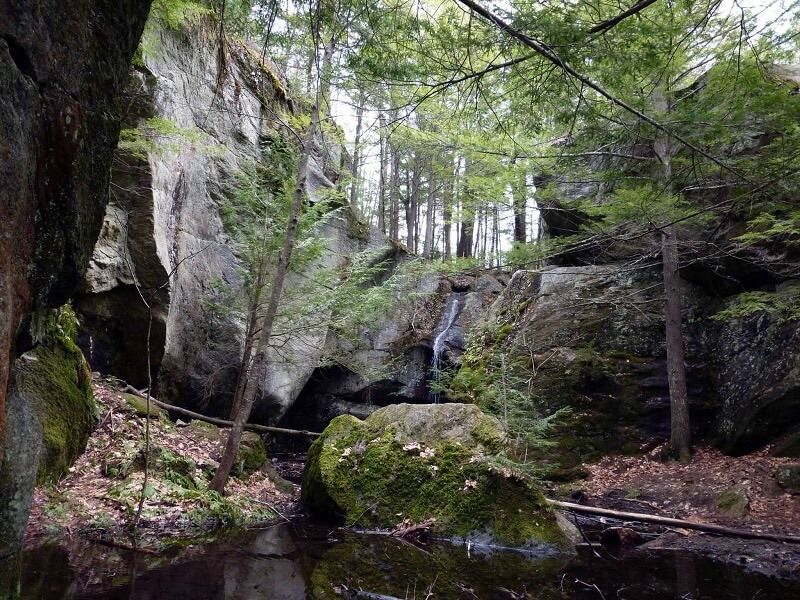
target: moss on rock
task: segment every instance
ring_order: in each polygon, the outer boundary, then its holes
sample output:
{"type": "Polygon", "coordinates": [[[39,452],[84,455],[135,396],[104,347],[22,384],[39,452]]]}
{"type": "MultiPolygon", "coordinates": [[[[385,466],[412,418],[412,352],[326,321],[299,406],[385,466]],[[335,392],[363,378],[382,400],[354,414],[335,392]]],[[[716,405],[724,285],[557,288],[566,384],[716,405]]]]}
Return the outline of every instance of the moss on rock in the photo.
{"type": "MultiPolygon", "coordinates": [[[[266,445],[259,434],[249,431],[243,433],[233,470],[235,476],[249,475],[259,469],[267,460],[266,445]]],[[[187,428],[190,435],[222,444],[227,440],[227,429],[222,429],[213,424],[198,420],[193,420],[187,428]]]]}
{"type": "Polygon", "coordinates": [[[125,393],[123,396],[129,407],[139,416],[148,416],[156,418],[166,417],[168,413],[151,403],[148,410],[146,399],[132,394],[125,393]]]}
{"type": "Polygon", "coordinates": [[[69,339],[55,338],[27,353],[18,361],[16,379],[19,390],[34,401],[34,409],[43,429],[43,444],[39,465],[37,480],[39,484],[57,481],[68,469],[71,464],[84,450],[89,436],[96,422],[96,412],[91,383],[91,374],[80,350],[69,339]]]}
{"type": "Polygon", "coordinates": [[[434,517],[436,531],[441,534],[465,537],[481,536],[504,544],[566,548],[568,543],[539,490],[530,482],[519,477],[497,460],[505,435],[498,421],[475,406],[462,404],[416,405],[400,404],[380,409],[364,421],[346,415],[335,418],[310,450],[303,482],[303,499],[311,509],[322,515],[342,517],[349,526],[389,528],[405,519],[418,522],[434,517]]]}

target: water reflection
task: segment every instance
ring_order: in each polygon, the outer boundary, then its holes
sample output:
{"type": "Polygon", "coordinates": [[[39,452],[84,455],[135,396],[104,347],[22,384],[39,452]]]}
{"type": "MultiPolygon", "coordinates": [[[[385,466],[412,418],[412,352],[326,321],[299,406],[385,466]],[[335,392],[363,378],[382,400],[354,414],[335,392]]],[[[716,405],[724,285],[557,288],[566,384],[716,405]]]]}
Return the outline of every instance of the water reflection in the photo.
{"type": "Polygon", "coordinates": [[[312,526],[287,524],[260,531],[240,533],[208,545],[186,548],[171,555],[151,556],[75,541],[67,545],[44,545],[0,564],[0,598],[18,600],[78,599],[173,600],[232,600],[269,599],[280,600],[362,598],[425,598],[430,590],[433,598],[478,598],[597,599],[601,597],[627,599],[701,599],[800,598],[800,581],[780,582],[684,554],[641,554],[628,558],[581,556],[570,559],[538,559],[511,552],[468,554],[465,548],[435,543],[422,548],[392,538],[340,532],[312,526]]]}

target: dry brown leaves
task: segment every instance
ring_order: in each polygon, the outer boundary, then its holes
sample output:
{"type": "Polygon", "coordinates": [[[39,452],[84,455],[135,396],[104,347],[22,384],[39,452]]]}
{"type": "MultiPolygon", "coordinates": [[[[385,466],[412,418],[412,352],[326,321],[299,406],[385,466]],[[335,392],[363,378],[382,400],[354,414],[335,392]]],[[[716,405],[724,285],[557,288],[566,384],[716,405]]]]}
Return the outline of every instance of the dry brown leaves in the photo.
{"type": "Polygon", "coordinates": [[[658,453],[642,456],[608,456],[597,463],[584,466],[591,475],[581,486],[592,504],[675,517],[767,531],[800,532],[800,497],[788,494],[778,486],[773,477],[776,467],[796,461],[796,459],[773,457],[768,454],[768,448],[740,457],[727,456],[712,448],[702,447],[696,449],[690,463],[662,462],[654,458],[658,453]],[[716,512],[715,503],[721,492],[737,484],[744,486],[750,501],[750,510],[748,515],[740,519],[725,517],[716,512]]]}
{"type": "MultiPolygon", "coordinates": [[[[30,543],[45,534],[70,534],[77,531],[90,532],[118,532],[129,523],[131,516],[124,503],[110,493],[120,480],[103,476],[101,465],[106,458],[118,456],[136,446],[143,437],[146,421],[134,413],[117,390],[101,380],[94,380],[94,391],[100,414],[99,425],[88,441],[87,448],[57,485],[36,489],[26,539],[30,543]]],[[[194,434],[190,429],[167,424],[155,418],[150,418],[151,439],[176,455],[191,459],[199,467],[211,468],[216,465],[221,449],[219,443],[194,434]]],[[[226,490],[227,498],[239,505],[266,507],[282,516],[290,512],[297,498],[279,491],[269,477],[259,471],[244,479],[232,478],[226,490]]],[[[180,535],[185,515],[195,507],[195,501],[164,495],[155,481],[156,493],[144,502],[142,526],[152,533],[162,535],[180,535]]],[[[134,471],[129,480],[140,483],[144,473],[134,471]]]]}

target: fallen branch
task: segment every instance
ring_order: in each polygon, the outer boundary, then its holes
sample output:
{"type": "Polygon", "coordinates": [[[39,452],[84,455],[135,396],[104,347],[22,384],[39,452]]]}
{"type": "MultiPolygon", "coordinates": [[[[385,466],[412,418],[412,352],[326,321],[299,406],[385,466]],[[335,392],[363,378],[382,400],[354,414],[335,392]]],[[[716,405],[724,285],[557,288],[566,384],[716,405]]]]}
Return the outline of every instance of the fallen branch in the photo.
{"type": "Polygon", "coordinates": [[[580,513],[611,517],[622,520],[643,522],[691,529],[733,537],[749,539],[758,539],[794,543],[800,543],[800,536],[784,534],[761,532],[733,528],[707,523],[698,523],[681,519],[638,513],[634,513],[581,505],[549,499],[546,500],[549,504],[559,509],[580,513]]]}
{"type": "Polygon", "coordinates": [[[429,534],[431,529],[435,524],[436,518],[428,518],[419,523],[415,523],[409,519],[406,519],[390,532],[389,536],[401,538],[417,538],[429,534]]]}
{"type": "MultiPolygon", "coordinates": [[[[223,427],[231,427],[233,423],[227,420],[211,417],[180,407],[162,402],[150,396],[150,402],[160,408],[199,420],[223,427]]],[[[275,433],[292,436],[319,437],[321,433],[304,430],[297,430],[285,428],[252,424],[245,424],[243,428],[260,433],[275,433]]],[[[122,391],[133,394],[146,399],[146,395],[132,386],[128,385],[122,391]]]]}

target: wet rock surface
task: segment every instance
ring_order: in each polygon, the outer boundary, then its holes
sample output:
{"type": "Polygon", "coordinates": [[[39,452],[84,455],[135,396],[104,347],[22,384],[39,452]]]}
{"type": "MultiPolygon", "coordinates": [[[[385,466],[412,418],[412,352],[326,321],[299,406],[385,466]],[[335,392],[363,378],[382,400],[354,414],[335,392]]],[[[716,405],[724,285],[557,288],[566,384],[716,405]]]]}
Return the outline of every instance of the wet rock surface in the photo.
{"type": "MultiPolygon", "coordinates": [[[[497,599],[529,595],[546,600],[603,596],[669,600],[688,595],[699,600],[750,600],[754,597],[791,598],[800,593],[797,584],[779,579],[790,572],[765,571],[760,557],[777,552],[785,558],[784,567],[792,569],[791,548],[766,548],[758,542],[730,547],[716,558],[704,558],[695,553],[683,537],[673,533],[662,545],[685,544],[686,550],[637,550],[598,557],[586,551],[571,559],[538,558],[519,553],[473,547],[469,553],[465,547],[433,542],[420,546],[385,536],[361,535],[295,521],[275,527],[240,533],[211,544],[191,546],[165,555],[144,555],[133,563],[125,550],[91,544],[76,538],[63,545],[52,544],[31,548],[12,562],[0,563],[0,594],[10,589],[18,600],[37,600],[42,597],[147,600],[158,596],[181,600],[224,597],[233,600],[242,600],[263,596],[285,600],[357,598],[366,596],[404,598],[408,589],[446,599],[470,597],[497,599]]],[[[708,538],[689,538],[694,545],[708,538]]]]}

